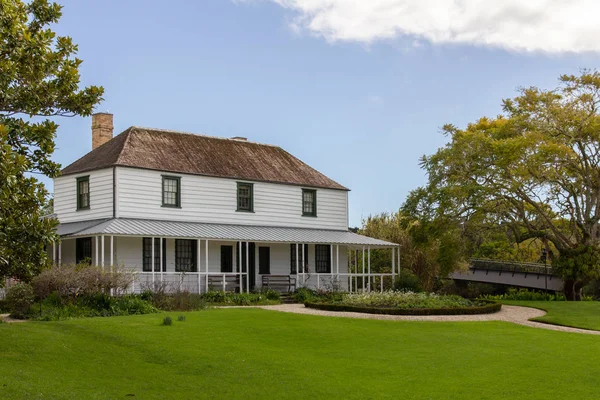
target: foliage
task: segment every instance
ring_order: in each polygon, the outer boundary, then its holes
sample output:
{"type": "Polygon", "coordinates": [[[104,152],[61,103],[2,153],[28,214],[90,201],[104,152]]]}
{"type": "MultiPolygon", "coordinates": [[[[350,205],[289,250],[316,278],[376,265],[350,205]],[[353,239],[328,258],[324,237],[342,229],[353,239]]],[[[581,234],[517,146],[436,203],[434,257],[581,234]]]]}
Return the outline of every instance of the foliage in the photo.
{"type": "Polygon", "coordinates": [[[150,291],[144,291],[141,296],[151,302],[156,308],[166,311],[193,311],[205,309],[207,306],[207,301],[200,295],[186,291],[177,291],[172,293],[158,292],[154,293],[150,291]]]}
{"type": "Polygon", "coordinates": [[[320,310],[343,312],[353,312],[373,314],[406,315],[465,315],[488,314],[498,312],[502,307],[501,303],[493,302],[465,307],[451,307],[429,308],[403,308],[381,307],[362,305],[358,305],[339,303],[326,303],[322,302],[312,303],[308,302],[304,305],[309,308],[322,309],[320,310]]]}
{"type": "Polygon", "coordinates": [[[583,71],[579,76],[561,76],[559,88],[548,91],[533,87],[520,90],[520,96],[503,101],[503,114],[495,118],[482,118],[463,129],[448,124],[442,129],[450,139],[449,143],[434,154],[421,160],[429,178],[428,186],[420,191],[426,193],[427,202],[437,215],[446,215],[458,220],[467,232],[497,229],[510,235],[512,241],[519,243],[535,238],[545,246],[555,269],[565,281],[565,291],[569,299],[577,299],[581,286],[588,280],[600,277],[599,247],[600,243],[600,193],[597,189],[600,183],[600,72],[583,71]]]}
{"type": "Polygon", "coordinates": [[[142,293],[142,297],[151,301],[156,308],[167,311],[192,311],[205,309],[210,305],[226,305],[237,306],[258,305],[279,304],[279,293],[272,291],[268,291],[253,293],[236,293],[217,291],[211,291],[200,294],[191,293],[186,291],[178,291],[170,293],[166,292],[153,292],[148,290],[142,293]]]}
{"type": "Polygon", "coordinates": [[[261,294],[268,300],[276,301],[280,301],[281,297],[281,293],[272,289],[263,289],[259,291],[258,292],[256,292],[261,294]]]}
{"type": "MultiPolygon", "coordinates": [[[[400,258],[400,264],[403,270],[410,270],[419,278],[420,286],[428,290],[433,290],[438,276],[445,276],[452,271],[464,265],[464,245],[460,234],[457,230],[457,226],[447,219],[437,218],[433,219],[412,203],[419,202],[414,198],[409,198],[403,209],[393,214],[385,213],[367,217],[358,233],[399,244],[401,249],[400,258]]],[[[377,273],[390,273],[392,263],[390,250],[371,250],[371,271],[377,273]]],[[[360,255],[354,264],[358,264],[358,270],[362,272],[362,259],[360,255]]]]}
{"type": "Polygon", "coordinates": [[[91,317],[102,317],[132,315],[155,313],[159,311],[148,301],[137,295],[111,296],[101,293],[90,295],[84,295],[73,298],[64,298],[57,293],[53,293],[41,301],[40,307],[35,306],[31,308],[30,313],[31,318],[36,320],[49,321],[65,320],[69,319],[91,317]]]}
{"type": "Polygon", "coordinates": [[[186,320],[186,316],[182,315],[179,315],[177,318],[178,321],[181,322],[185,322],[186,320]]]}
{"type": "Polygon", "coordinates": [[[110,293],[111,289],[116,294],[125,293],[133,281],[133,273],[122,267],[117,266],[104,268],[80,264],[78,265],[65,265],[52,267],[43,271],[33,279],[32,283],[37,298],[45,298],[52,293],[56,293],[63,298],[73,298],[84,295],[91,295],[101,293],[110,293]]]}
{"type": "Polygon", "coordinates": [[[317,292],[311,289],[304,287],[299,287],[294,293],[294,298],[297,302],[302,303],[316,299],[318,297],[317,292]]]}
{"type": "Polygon", "coordinates": [[[5,299],[6,305],[12,318],[18,319],[22,319],[26,318],[28,311],[29,313],[30,308],[34,301],[34,294],[31,285],[24,283],[16,283],[7,290],[5,299]]]}
{"type": "Polygon", "coordinates": [[[564,295],[559,293],[547,293],[535,291],[524,289],[520,289],[510,288],[507,293],[500,295],[485,295],[481,297],[488,300],[510,300],[533,301],[565,301],[566,299],[564,295]]]}
{"type": "Polygon", "coordinates": [[[2,185],[0,194],[0,277],[12,277],[27,282],[49,263],[44,247],[57,238],[54,232],[55,220],[42,217],[43,209],[47,204],[47,190],[31,173],[43,174],[51,178],[58,176],[60,166],[51,159],[55,146],[54,141],[58,125],[47,117],[90,115],[94,106],[102,100],[103,88],[92,86],[79,90],[79,68],[82,61],[75,57],[78,48],[69,37],[58,36],[48,27],[58,22],[61,16],[61,6],[42,0],[33,0],[28,3],[17,0],[0,0],[0,181],[2,185]]]}
{"type": "Polygon", "coordinates": [[[504,286],[477,282],[473,282],[455,281],[451,279],[447,279],[442,282],[441,287],[436,292],[440,294],[455,295],[471,299],[477,298],[488,295],[500,294],[506,290],[504,286]]]}
{"type": "Polygon", "coordinates": [[[385,308],[419,309],[426,308],[461,308],[477,306],[483,304],[453,295],[440,295],[433,293],[421,293],[398,291],[386,291],[382,292],[373,292],[346,294],[342,297],[336,300],[326,298],[319,302],[330,302],[346,305],[385,308]]]}
{"type": "Polygon", "coordinates": [[[173,321],[172,322],[172,318],[170,316],[166,316],[163,318],[163,322],[162,325],[167,326],[171,326],[173,321]]]}
{"type": "Polygon", "coordinates": [[[405,268],[401,270],[394,283],[394,290],[406,291],[419,292],[423,291],[418,277],[411,271],[405,268]]]}

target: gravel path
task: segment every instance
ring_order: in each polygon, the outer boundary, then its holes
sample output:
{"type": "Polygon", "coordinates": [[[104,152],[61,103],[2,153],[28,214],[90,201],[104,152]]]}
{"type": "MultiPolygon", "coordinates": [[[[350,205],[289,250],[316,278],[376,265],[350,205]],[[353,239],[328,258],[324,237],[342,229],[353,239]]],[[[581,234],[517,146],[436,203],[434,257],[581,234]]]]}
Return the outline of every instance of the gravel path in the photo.
{"type": "Polygon", "coordinates": [[[259,306],[258,308],[283,312],[288,312],[302,314],[351,318],[403,321],[437,321],[441,322],[460,321],[503,321],[536,328],[558,331],[579,333],[596,335],[600,335],[600,331],[596,331],[553,325],[528,320],[530,319],[543,316],[547,313],[541,310],[532,308],[515,306],[503,305],[501,311],[491,314],[469,315],[427,316],[408,316],[390,315],[370,314],[351,312],[339,312],[320,310],[308,308],[301,304],[281,304],[283,305],[265,306],[259,306]]]}

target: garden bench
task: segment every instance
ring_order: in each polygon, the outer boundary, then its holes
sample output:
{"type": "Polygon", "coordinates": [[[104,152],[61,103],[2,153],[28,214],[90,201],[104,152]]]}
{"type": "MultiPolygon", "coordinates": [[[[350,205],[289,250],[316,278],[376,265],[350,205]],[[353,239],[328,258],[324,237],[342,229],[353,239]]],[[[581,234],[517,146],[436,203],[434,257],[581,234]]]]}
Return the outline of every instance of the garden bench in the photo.
{"type": "Polygon", "coordinates": [[[279,288],[284,289],[288,292],[290,292],[295,288],[296,284],[296,278],[289,275],[262,275],[262,287],[269,289],[279,288]]]}

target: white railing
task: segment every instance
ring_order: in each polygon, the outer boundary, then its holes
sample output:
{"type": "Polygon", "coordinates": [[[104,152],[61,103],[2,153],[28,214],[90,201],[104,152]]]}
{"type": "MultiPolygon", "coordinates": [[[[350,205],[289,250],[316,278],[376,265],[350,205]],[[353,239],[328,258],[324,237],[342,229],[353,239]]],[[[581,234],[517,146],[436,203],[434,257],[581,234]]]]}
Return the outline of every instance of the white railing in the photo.
{"type": "Polygon", "coordinates": [[[132,290],[135,293],[139,293],[145,290],[162,290],[167,292],[184,291],[188,291],[194,293],[203,293],[219,284],[222,291],[232,291],[243,288],[245,291],[249,291],[247,273],[243,272],[222,273],[218,272],[136,272],[133,279],[132,290]]]}
{"type": "Polygon", "coordinates": [[[346,290],[349,292],[361,292],[377,290],[384,291],[386,287],[393,288],[395,278],[397,274],[393,273],[337,273],[333,274],[329,273],[300,273],[298,276],[298,286],[313,286],[318,290],[322,289],[338,291],[341,290],[346,290]]]}
{"type": "MultiPolygon", "coordinates": [[[[162,290],[166,292],[187,291],[194,293],[204,293],[219,286],[222,291],[249,290],[247,273],[231,272],[233,273],[209,272],[135,272],[132,288],[132,292],[139,293],[145,290],[162,290]]],[[[389,273],[354,273],[301,273],[297,275],[297,287],[308,287],[327,290],[355,292],[382,291],[393,287],[394,281],[397,274],[389,273]]]]}

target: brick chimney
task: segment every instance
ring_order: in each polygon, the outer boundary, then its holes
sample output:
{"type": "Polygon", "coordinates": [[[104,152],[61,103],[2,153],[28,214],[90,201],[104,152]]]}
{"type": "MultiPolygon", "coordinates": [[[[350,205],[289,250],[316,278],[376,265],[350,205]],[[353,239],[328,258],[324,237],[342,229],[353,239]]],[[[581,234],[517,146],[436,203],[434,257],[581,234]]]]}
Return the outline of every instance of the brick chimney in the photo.
{"type": "Polygon", "coordinates": [[[92,115],[92,150],[93,150],[102,145],[113,138],[113,114],[107,113],[97,113],[92,115]]]}

